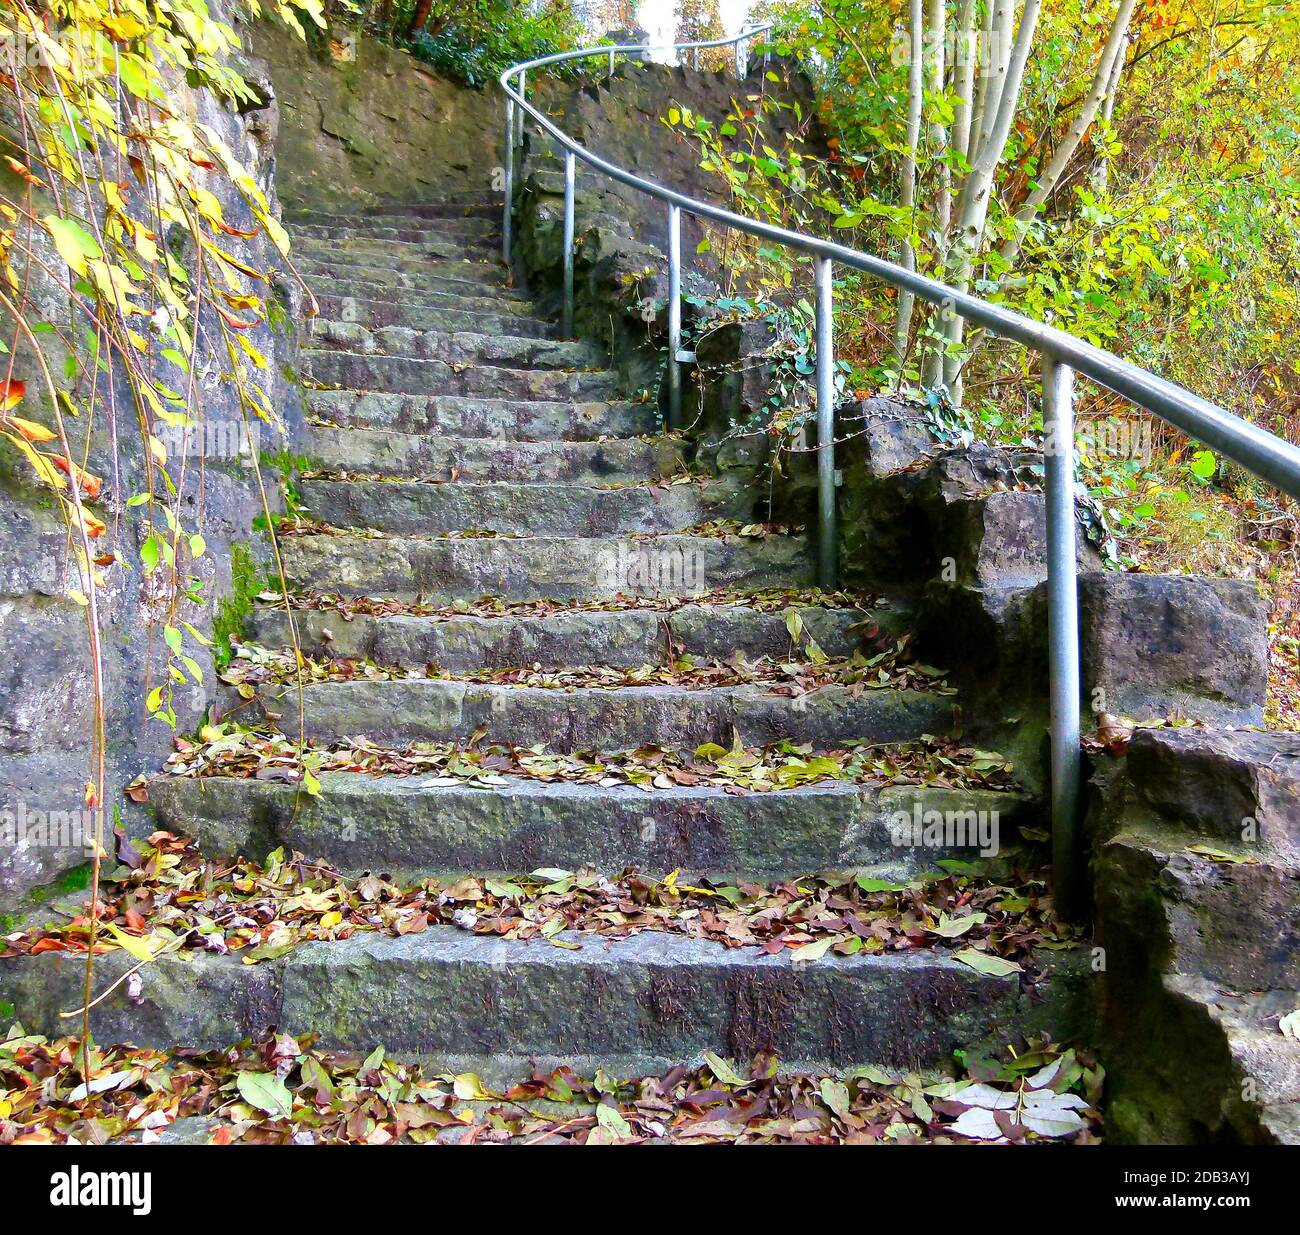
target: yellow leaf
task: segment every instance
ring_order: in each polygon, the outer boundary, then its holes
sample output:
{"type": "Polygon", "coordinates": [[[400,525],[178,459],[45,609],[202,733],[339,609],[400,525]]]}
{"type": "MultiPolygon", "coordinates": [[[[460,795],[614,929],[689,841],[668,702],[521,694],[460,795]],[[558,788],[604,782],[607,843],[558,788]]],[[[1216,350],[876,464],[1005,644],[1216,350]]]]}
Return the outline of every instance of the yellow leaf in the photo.
{"type": "Polygon", "coordinates": [[[154,959],[154,955],[146,940],[129,935],[124,932],[113,923],[109,922],[104,924],[106,928],[120,946],[134,958],[143,962],[149,962],[154,959]]]}
{"type": "Polygon", "coordinates": [[[56,440],[57,434],[40,424],[17,417],[10,417],[6,423],[28,441],[34,443],[43,443],[56,440]]]}

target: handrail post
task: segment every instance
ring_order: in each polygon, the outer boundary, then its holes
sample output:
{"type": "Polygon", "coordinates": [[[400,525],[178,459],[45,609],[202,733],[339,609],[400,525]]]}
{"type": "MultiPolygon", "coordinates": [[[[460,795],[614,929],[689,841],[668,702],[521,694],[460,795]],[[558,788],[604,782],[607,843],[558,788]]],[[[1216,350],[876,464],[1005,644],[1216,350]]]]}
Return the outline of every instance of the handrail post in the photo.
{"type": "Polygon", "coordinates": [[[503,212],[502,239],[502,256],[505,264],[509,265],[511,261],[514,161],[514,101],[508,94],[506,98],[504,144],[504,170],[503,185],[505,198],[503,212]]]}
{"type": "Polygon", "coordinates": [[[735,44],[735,70],[738,78],[743,80],[748,74],[748,40],[743,32],[735,44]]]}
{"type": "Polygon", "coordinates": [[[566,150],[564,163],[563,270],[563,296],[562,335],[567,339],[572,337],[574,310],[574,220],[576,159],[573,152],[566,150]]]}
{"type": "MultiPolygon", "coordinates": [[[[522,164],[522,149],[524,138],[526,114],[523,107],[519,106],[516,110],[517,114],[518,132],[516,141],[521,150],[521,166],[522,164]]],[[[518,81],[518,92],[521,99],[525,101],[527,96],[526,79],[526,74],[524,70],[520,70],[518,81]]]]}
{"type": "Polygon", "coordinates": [[[610,50],[608,58],[608,79],[612,79],[615,69],[615,53],[610,50]]]}
{"type": "Polygon", "coordinates": [[[682,404],[682,377],[679,356],[681,345],[681,241],[680,207],[670,202],[668,217],[668,366],[667,370],[668,390],[667,428],[674,429],[680,425],[682,404]]]}
{"type": "Polygon", "coordinates": [[[816,347],[819,584],[824,589],[832,589],[836,586],[837,569],[834,422],[835,403],[833,322],[833,264],[831,258],[817,258],[816,265],[816,347]]]}
{"type": "Polygon", "coordinates": [[[1073,402],[1073,369],[1044,355],[1042,369],[1047,534],[1051,800],[1054,899],[1057,912],[1067,918],[1077,913],[1079,889],[1078,821],[1081,784],[1081,687],[1076,548],[1073,402]]]}

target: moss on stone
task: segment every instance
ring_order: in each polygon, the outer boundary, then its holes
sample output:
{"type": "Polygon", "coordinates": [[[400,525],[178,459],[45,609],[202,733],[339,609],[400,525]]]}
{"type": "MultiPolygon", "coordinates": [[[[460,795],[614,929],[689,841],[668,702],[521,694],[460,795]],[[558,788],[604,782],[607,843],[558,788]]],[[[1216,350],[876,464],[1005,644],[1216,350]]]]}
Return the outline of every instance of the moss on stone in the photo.
{"type": "Polygon", "coordinates": [[[252,611],[255,597],[263,587],[263,577],[249,548],[245,544],[231,544],[230,556],[231,572],[231,593],[218,603],[213,623],[214,660],[219,671],[229,664],[233,654],[231,642],[232,636],[241,634],[252,611]]]}

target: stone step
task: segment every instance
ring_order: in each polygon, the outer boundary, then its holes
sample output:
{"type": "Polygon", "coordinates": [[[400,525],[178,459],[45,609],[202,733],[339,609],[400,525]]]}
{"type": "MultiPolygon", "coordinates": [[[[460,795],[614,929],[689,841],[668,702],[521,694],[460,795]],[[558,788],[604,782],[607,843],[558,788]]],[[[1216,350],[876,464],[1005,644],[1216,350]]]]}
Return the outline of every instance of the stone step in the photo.
{"type": "Polygon", "coordinates": [[[356,323],[371,331],[396,326],[415,330],[468,331],[483,334],[511,335],[535,338],[549,337],[557,333],[554,324],[544,319],[508,310],[484,312],[464,309],[451,305],[442,307],[387,300],[371,301],[350,296],[316,293],[319,318],[335,322],[356,323]]]}
{"type": "MultiPolygon", "coordinates": [[[[413,740],[468,741],[485,726],[489,740],[519,746],[545,745],[555,751],[628,750],[651,744],[693,748],[705,743],[731,744],[736,733],[746,745],[766,745],[787,739],[827,747],[848,741],[897,742],[950,733],[954,725],[953,695],[889,688],[862,690],[832,685],[798,697],[779,696],[766,686],[747,685],[694,690],[679,686],[555,689],[422,678],[310,683],[303,690],[305,733],[309,739],[327,741],[364,736],[380,742],[403,744],[413,740]]],[[[298,722],[297,687],[266,684],[258,692],[267,709],[298,722]]],[[[239,700],[232,688],[225,688],[231,705],[239,700]]]]}
{"type": "Polygon", "coordinates": [[[332,428],[307,424],[303,432],[301,453],[319,470],[349,471],[354,473],[451,479],[453,474],[462,481],[609,482],[658,479],[682,470],[685,465],[685,443],[673,437],[615,439],[602,441],[514,441],[491,438],[465,438],[358,428],[332,428]]]}
{"type": "MultiPolygon", "coordinates": [[[[939,952],[866,953],[802,963],[753,948],[729,948],[677,934],[649,931],[623,940],[564,931],[551,942],[497,940],[448,926],[396,938],[363,931],[346,940],[309,942],[263,964],[243,965],[240,955],[197,952],[162,956],[144,969],[138,995],[121,979],[137,961],[121,949],[98,958],[97,975],[105,988],[118,984],[91,1012],[91,1028],[97,1041],[218,1049],[271,1028],[294,1035],[316,1032],[318,1049],[366,1053],[378,1042],[394,1054],[489,1065],[510,1058],[584,1057],[616,1064],[623,1075],[662,1070],[710,1051],[747,1061],[760,1050],[773,1051],[786,1066],[847,1066],[865,1061],[899,1069],[934,1065],[986,1038],[1009,1039],[1033,1005],[1016,977],[988,977],[939,952]]],[[[59,1036],[68,1027],[57,1012],[78,1006],[85,972],[81,957],[47,953],[1,961],[6,999],[28,1032],[59,1036]]]]}
{"type": "Polygon", "coordinates": [[[502,197],[478,194],[445,194],[440,190],[436,199],[417,203],[385,202],[351,207],[347,210],[289,209],[285,212],[285,224],[289,227],[304,224],[317,224],[345,226],[389,219],[409,221],[418,226],[421,221],[469,218],[483,218],[499,226],[502,216],[502,197]]]}
{"type": "Polygon", "coordinates": [[[396,215],[354,219],[344,222],[293,224],[291,234],[294,239],[392,241],[421,244],[427,239],[470,240],[500,246],[499,220],[477,217],[464,217],[421,220],[396,215]]]}
{"type": "Polygon", "coordinates": [[[607,598],[619,594],[686,597],[712,590],[745,591],[813,585],[815,560],[810,540],[800,536],[770,536],[761,540],[735,536],[671,535],[641,538],[376,538],[353,535],[304,534],[283,538],[281,548],[287,579],[292,589],[394,597],[420,597],[437,604],[490,596],[511,600],[607,598]]]}
{"type": "Polygon", "coordinates": [[[389,267],[398,264],[405,268],[449,261],[467,263],[487,263],[502,269],[498,242],[489,235],[445,235],[432,232],[416,233],[409,239],[358,234],[343,236],[318,237],[298,231],[293,236],[293,254],[327,262],[336,259],[356,259],[368,265],[389,267]]]}
{"type": "Polygon", "coordinates": [[[657,408],[649,402],[535,399],[431,395],[378,392],[306,390],[304,399],[311,414],[335,425],[402,431],[419,434],[525,442],[588,441],[603,437],[630,438],[656,433],[662,425],[657,408]]]}
{"type": "Polygon", "coordinates": [[[376,776],[347,772],[324,772],[319,798],[302,794],[297,785],[226,777],[153,776],[147,789],[155,826],[195,838],[205,854],[243,854],[259,862],[280,846],[349,874],[378,870],[398,879],[491,872],[515,873],[553,866],[617,871],[631,864],[641,870],[776,881],[824,871],[869,870],[877,878],[906,881],[945,859],[980,862],[976,848],[913,847],[896,841],[891,825],[900,814],[914,820],[916,810],[996,814],[1000,847],[1014,842],[1019,825],[1037,819],[1031,802],[1016,792],[837,782],[739,795],[718,787],[654,789],[512,779],[491,789],[437,783],[432,776],[376,776]]]}
{"type": "MultiPolygon", "coordinates": [[[[294,616],[300,648],[307,654],[325,654],[404,666],[438,665],[451,672],[538,665],[547,670],[594,664],[628,667],[666,663],[668,641],[690,655],[723,659],[737,652],[748,659],[787,656],[792,646],[784,612],[767,613],[739,604],[707,604],[668,609],[570,610],[543,616],[526,615],[430,617],[407,615],[357,615],[348,619],[332,610],[296,610],[294,616]]],[[[850,627],[863,622],[900,634],[908,619],[902,612],[792,605],[808,634],[832,657],[849,656],[861,643],[850,627]]],[[[254,608],[252,632],[256,643],[273,648],[290,648],[287,614],[271,603],[254,608]]]]}
{"type": "Polygon", "coordinates": [[[469,294],[484,295],[497,290],[506,291],[504,270],[496,263],[425,259],[409,260],[396,259],[380,263],[378,258],[368,260],[340,253],[329,256],[303,255],[299,263],[300,272],[308,279],[327,277],[393,289],[435,288],[446,291],[464,290],[469,294]]]}
{"type": "Polygon", "coordinates": [[[300,479],[297,485],[303,509],[319,520],[338,527],[364,527],[397,534],[431,534],[469,530],[488,531],[505,536],[576,536],[652,534],[681,531],[715,519],[749,519],[754,507],[753,489],[719,481],[600,488],[580,483],[428,483],[423,481],[300,479]]]}
{"type": "Polygon", "coordinates": [[[418,283],[432,277],[474,284],[482,283],[493,287],[506,285],[507,272],[498,259],[484,257],[485,249],[468,255],[460,246],[445,254],[432,250],[448,248],[445,242],[425,248],[386,241],[372,248],[341,241],[307,241],[298,248],[300,263],[305,267],[327,268],[345,275],[355,271],[373,282],[381,272],[385,281],[392,276],[408,277],[418,283]]]}
{"type": "Polygon", "coordinates": [[[491,438],[511,442],[589,442],[599,438],[632,438],[658,432],[660,425],[659,411],[651,403],[609,402],[599,399],[581,400],[478,398],[472,396],[401,394],[397,391],[307,390],[304,394],[311,415],[343,428],[394,429],[407,433],[452,435],[467,438],[491,438]]]}
{"type": "MultiPolygon", "coordinates": [[[[494,316],[535,318],[535,308],[529,299],[511,289],[480,288],[475,285],[458,285],[452,290],[437,287],[395,288],[353,279],[324,276],[312,278],[308,283],[320,306],[340,299],[389,304],[403,309],[446,310],[494,316]]],[[[325,308],[318,311],[325,316],[325,308]]]]}
{"type": "Polygon", "coordinates": [[[440,307],[462,308],[467,311],[532,315],[535,311],[532,301],[515,289],[500,285],[443,278],[435,275],[405,283],[373,280],[350,271],[302,271],[313,294],[350,295],[373,300],[390,300],[440,307]]]}
{"type": "Polygon", "coordinates": [[[567,400],[612,400],[618,396],[618,375],[610,370],[573,371],[502,366],[466,361],[454,364],[439,360],[392,356],[376,356],[336,350],[302,349],[299,354],[300,373],[304,381],[317,387],[355,391],[483,396],[516,399],[525,402],[567,400]]]}
{"type": "Polygon", "coordinates": [[[353,354],[441,360],[451,364],[495,364],[513,368],[572,369],[590,369],[604,363],[598,349],[586,343],[519,336],[509,332],[484,334],[466,331],[420,330],[394,325],[372,330],[359,323],[315,318],[305,324],[301,333],[304,348],[315,350],[335,349],[353,354]]]}

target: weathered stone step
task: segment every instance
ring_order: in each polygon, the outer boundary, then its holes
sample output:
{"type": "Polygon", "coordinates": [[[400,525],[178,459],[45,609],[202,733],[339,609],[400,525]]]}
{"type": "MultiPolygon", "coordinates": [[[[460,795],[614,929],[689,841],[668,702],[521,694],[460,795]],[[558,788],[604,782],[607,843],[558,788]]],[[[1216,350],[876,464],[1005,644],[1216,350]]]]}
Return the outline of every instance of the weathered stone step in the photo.
{"type": "Polygon", "coordinates": [[[528,298],[511,289],[491,289],[468,285],[457,285],[452,291],[435,286],[411,288],[395,288],[353,279],[323,276],[310,279],[310,288],[320,306],[337,299],[376,302],[408,308],[453,310],[459,312],[527,318],[535,316],[534,306],[528,298]]]}
{"type": "Polygon", "coordinates": [[[328,257],[304,255],[298,266],[306,279],[328,277],[394,289],[434,287],[448,292],[463,288],[470,294],[484,295],[490,290],[505,289],[505,273],[500,266],[491,263],[427,259],[409,260],[395,259],[392,263],[376,264],[378,259],[369,260],[339,253],[328,257]]]}
{"type": "MultiPolygon", "coordinates": [[[[751,685],[693,690],[678,686],[554,689],[423,678],[419,679],[310,683],[303,689],[306,736],[323,741],[359,736],[401,744],[412,740],[467,741],[483,726],[491,740],[522,746],[543,744],[556,751],[626,750],[652,744],[690,748],[709,742],[730,745],[736,732],[746,745],[765,745],[787,739],[828,747],[845,741],[902,742],[927,734],[946,735],[954,728],[952,695],[886,688],[858,692],[852,687],[829,686],[796,698],[775,694],[768,687],[751,685]]],[[[297,687],[265,685],[258,692],[271,711],[297,719],[297,687]]]]}
{"type": "MultiPolygon", "coordinates": [[[[738,605],[687,605],[676,609],[572,610],[543,616],[523,615],[438,617],[357,615],[347,619],[334,610],[298,610],[294,614],[300,647],[304,652],[365,659],[388,665],[420,666],[434,663],[452,672],[537,665],[548,670],[594,664],[628,667],[666,663],[668,641],[692,655],[723,659],[737,652],[749,659],[789,655],[791,642],[784,612],[768,613],[738,605]]],[[[807,632],[829,656],[849,656],[860,642],[848,628],[862,621],[890,630],[900,630],[907,619],[899,612],[792,605],[807,632]]],[[[285,611],[268,603],[253,610],[253,634],[257,643],[274,648],[291,647],[285,611]]]]}
{"type": "MultiPolygon", "coordinates": [[[[392,1054],[471,1061],[583,1056],[654,1072],[711,1051],[745,1060],[767,1049],[791,1067],[815,1062],[845,1066],[867,1060],[891,1069],[933,1065],[991,1035],[1005,1041],[1031,1006],[1016,977],[990,978],[941,953],[905,952],[834,957],[803,964],[753,948],[729,948],[677,934],[647,932],[622,940],[564,931],[554,939],[578,950],[537,942],[504,941],[438,925],[418,934],[393,938],[363,931],[346,940],[305,943],[282,956],[250,967],[236,953],[225,956],[202,952],[163,956],[144,969],[135,1003],[124,980],[91,1011],[91,1027],[97,1041],[218,1048],[271,1028],[295,1035],[316,1032],[318,1049],[365,1052],[381,1041],[392,1054]]],[[[4,996],[28,1031],[56,1036],[67,1030],[57,1012],[78,1006],[85,969],[80,956],[47,953],[0,961],[4,996]]],[[[139,962],[120,949],[97,959],[98,980],[107,988],[139,962]]]]}
{"type": "Polygon", "coordinates": [[[422,330],[393,325],[372,330],[358,323],[316,318],[306,323],[302,332],[304,347],[317,350],[333,348],[354,354],[441,360],[453,364],[497,364],[514,368],[589,369],[604,363],[598,349],[586,343],[520,336],[509,332],[485,334],[466,331],[422,330]]]}
{"type": "Polygon", "coordinates": [[[812,585],[815,559],[808,539],[798,536],[771,536],[764,539],[684,535],[637,538],[382,538],[313,534],[285,538],[281,547],[288,583],[296,590],[333,591],[350,595],[417,596],[439,604],[491,595],[513,600],[607,598],[622,593],[649,596],[686,596],[712,590],[744,591],[812,585]]]}
{"type": "Polygon", "coordinates": [[[150,778],[148,793],[156,826],[195,838],[209,855],[243,854],[259,861],[280,846],[349,873],[379,869],[398,879],[440,874],[529,871],[547,866],[618,870],[630,864],[648,872],[680,869],[693,875],[740,876],[753,881],[783,880],[820,871],[870,870],[876,877],[907,880],[945,859],[980,861],[977,848],[897,845],[891,823],[916,811],[981,812],[998,821],[998,842],[1004,848],[1016,839],[1019,824],[1035,818],[1028,798],[1012,792],[836,782],[738,796],[718,787],[654,789],[512,780],[492,789],[436,784],[431,776],[397,777],[328,771],[320,776],[321,796],[308,798],[296,785],[222,777],[196,778],[162,774],[150,778]]]}
{"type": "Polygon", "coordinates": [[[390,235],[385,237],[354,233],[346,236],[319,237],[295,232],[293,254],[323,261],[350,258],[372,265],[388,267],[396,263],[405,268],[449,261],[492,265],[502,270],[498,241],[488,235],[443,235],[431,232],[415,234],[409,239],[400,239],[390,235]]]}
{"type": "Polygon", "coordinates": [[[419,244],[428,239],[471,240],[500,245],[499,220],[476,217],[451,217],[423,221],[398,215],[360,217],[344,222],[293,224],[291,234],[294,239],[331,240],[361,239],[376,241],[396,241],[419,244]]]}
{"type": "Polygon", "coordinates": [[[482,283],[493,287],[505,285],[507,273],[498,260],[467,254],[460,248],[445,254],[388,241],[374,247],[365,247],[340,241],[304,242],[299,249],[301,264],[306,268],[322,268],[346,275],[354,271],[373,282],[381,273],[385,282],[390,277],[410,278],[420,284],[430,277],[474,284],[482,283]]]}
{"type": "Polygon", "coordinates": [[[329,391],[307,390],[304,397],[311,413],[333,424],[467,438],[489,438],[519,442],[584,441],[605,437],[637,437],[657,432],[661,424],[657,408],[650,403],[598,400],[567,401],[502,397],[471,397],[346,390],[329,391]]]}
{"type": "Polygon", "coordinates": [[[684,443],[672,437],[615,439],[602,441],[515,441],[492,438],[469,438],[357,428],[337,428],[309,425],[304,428],[301,452],[319,469],[394,476],[415,476],[451,479],[453,474],[463,481],[530,481],[534,482],[651,480],[672,475],[684,468],[684,443]]]}
{"type": "Polygon", "coordinates": [[[532,301],[515,289],[486,283],[447,279],[434,275],[406,284],[375,280],[347,271],[336,270],[332,272],[303,273],[314,294],[349,295],[375,300],[391,300],[440,307],[462,308],[467,311],[504,313],[515,312],[531,316],[535,311],[532,301]]]}
{"type": "Polygon", "coordinates": [[[337,527],[365,527],[398,534],[432,534],[466,530],[489,531],[508,536],[576,536],[650,534],[681,531],[714,519],[748,519],[755,503],[752,490],[717,481],[601,488],[582,483],[448,482],[302,479],[297,484],[303,507],[316,518],[337,527]]]}
{"type": "Polygon", "coordinates": [[[317,292],[316,297],[319,319],[341,322],[356,323],[372,331],[392,326],[404,327],[415,330],[469,331],[477,333],[542,338],[554,335],[557,329],[550,321],[493,304],[498,311],[481,312],[453,306],[424,305],[395,300],[367,300],[345,295],[324,294],[317,292]]]}
{"type": "Polygon", "coordinates": [[[468,218],[482,218],[499,226],[502,213],[502,199],[498,196],[446,193],[440,190],[436,198],[416,203],[386,202],[351,207],[346,211],[313,209],[291,209],[286,211],[285,222],[288,227],[304,224],[346,225],[371,221],[392,219],[409,220],[417,224],[422,220],[438,220],[468,218]]]}
{"type": "Polygon", "coordinates": [[[611,370],[574,371],[524,368],[483,364],[468,360],[454,364],[439,360],[391,356],[376,356],[333,350],[302,349],[299,354],[300,372],[304,380],[321,387],[357,391],[485,396],[517,399],[525,402],[565,400],[611,400],[618,396],[618,376],[611,370]]]}

